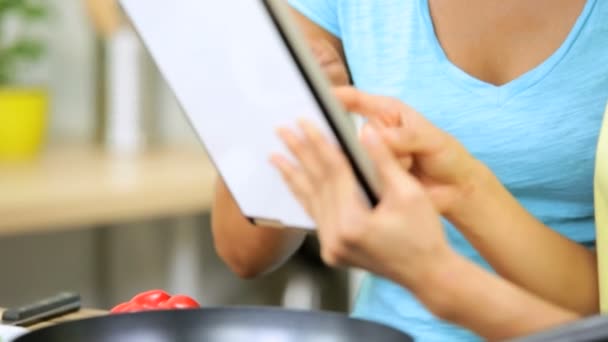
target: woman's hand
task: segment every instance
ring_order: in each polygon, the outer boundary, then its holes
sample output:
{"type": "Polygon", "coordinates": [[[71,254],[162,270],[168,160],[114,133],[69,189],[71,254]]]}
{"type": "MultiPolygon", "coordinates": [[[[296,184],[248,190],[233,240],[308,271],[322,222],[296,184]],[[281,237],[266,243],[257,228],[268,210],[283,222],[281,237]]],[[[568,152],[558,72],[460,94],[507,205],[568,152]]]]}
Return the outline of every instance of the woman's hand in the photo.
{"type": "Polygon", "coordinates": [[[453,137],[436,127],[413,109],[396,99],[387,97],[371,95],[349,87],[338,87],[335,93],[348,112],[359,114],[369,119],[367,125],[374,126],[383,140],[400,161],[403,168],[410,171],[418,180],[426,190],[438,210],[446,216],[451,216],[457,213],[462,206],[466,206],[466,200],[479,188],[489,172],[485,166],[468,153],[466,149],[453,137]]]}
{"type": "Polygon", "coordinates": [[[529,213],[492,173],[487,167],[468,153],[464,147],[448,134],[434,126],[415,110],[394,99],[370,95],[347,87],[337,89],[336,93],[348,111],[361,114],[369,118],[369,125],[377,127],[382,139],[396,156],[405,160],[411,158],[411,172],[424,188],[441,214],[451,221],[492,267],[501,276],[548,300],[582,314],[592,314],[598,311],[597,266],[595,255],[585,248],[552,230],[529,213]]]}
{"type": "Polygon", "coordinates": [[[378,205],[372,209],[362,195],[349,164],[338,147],[328,142],[318,129],[308,122],[300,122],[301,135],[286,129],[281,129],[278,133],[298,161],[297,165],[282,156],[273,156],[272,162],[281,172],[290,189],[317,224],[324,262],[333,266],[346,265],[359,267],[404,284],[411,284],[411,279],[417,278],[419,272],[424,272],[429,262],[452,255],[445,239],[439,215],[428,196],[416,179],[403,170],[397,160],[371,125],[364,129],[362,140],[376,168],[382,188],[378,205]]]}

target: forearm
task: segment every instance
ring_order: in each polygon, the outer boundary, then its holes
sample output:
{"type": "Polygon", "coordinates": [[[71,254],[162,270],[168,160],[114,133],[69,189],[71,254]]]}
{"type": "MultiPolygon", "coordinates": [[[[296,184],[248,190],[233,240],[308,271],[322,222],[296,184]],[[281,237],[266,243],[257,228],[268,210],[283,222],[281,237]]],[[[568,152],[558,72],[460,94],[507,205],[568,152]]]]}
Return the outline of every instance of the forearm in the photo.
{"type": "Polygon", "coordinates": [[[232,196],[222,181],[217,184],[216,194],[212,212],[212,227],[215,247],[218,254],[235,273],[244,278],[251,278],[273,270],[282,264],[299,248],[305,236],[304,232],[254,226],[243,216],[232,196]]]}
{"type": "MultiPolygon", "coordinates": [[[[226,188],[224,183],[220,181],[217,187],[213,211],[212,224],[216,250],[220,256],[234,272],[243,277],[248,278],[270,271],[281,265],[297,250],[304,240],[306,233],[300,231],[282,230],[265,227],[258,227],[253,225],[243,216],[230,193],[226,188]]],[[[314,53],[317,60],[333,85],[344,85],[349,83],[348,73],[340,40],[311,21],[295,10],[291,10],[295,20],[303,32],[314,53]]]]}
{"type": "Polygon", "coordinates": [[[500,340],[506,338],[526,335],[577,319],[577,315],[540,299],[530,294],[505,280],[487,272],[457,254],[453,253],[449,256],[418,273],[412,277],[412,271],[408,270],[410,276],[402,279],[401,284],[411,289],[418,298],[434,313],[441,318],[467,328],[490,340],[500,340]]]}
{"type": "Polygon", "coordinates": [[[460,211],[447,216],[459,229],[500,275],[526,289],[550,301],[582,314],[590,314],[598,311],[598,302],[597,267],[594,253],[554,231],[528,213],[487,168],[481,166],[479,181],[464,201],[460,211]]]}

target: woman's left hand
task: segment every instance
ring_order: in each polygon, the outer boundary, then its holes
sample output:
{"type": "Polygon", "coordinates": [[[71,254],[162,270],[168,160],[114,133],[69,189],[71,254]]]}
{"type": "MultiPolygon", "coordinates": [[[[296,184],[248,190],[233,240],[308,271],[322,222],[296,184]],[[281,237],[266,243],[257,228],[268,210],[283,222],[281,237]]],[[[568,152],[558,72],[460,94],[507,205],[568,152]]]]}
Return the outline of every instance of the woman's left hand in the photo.
{"type": "Polygon", "coordinates": [[[313,124],[301,121],[302,135],[287,129],[280,129],[279,134],[297,160],[297,165],[282,156],[273,156],[272,162],[281,172],[290,189],[317,224],[324,262],[334,266],[348,265],[365,269],[403,284],[412,284],[412,279],[425,270],[428,263],[452,254],[444,235],[439,214],[428,196],[416,179],[403,170],[399,162],[372,127],[365,127],[362,136],[362,140],[376,169],[381,185],[379,205],[372,209],[362,195],[349,164],[339,148],[327,140],[313,124]]]}
{"type": "Polygon", "coordinates": [[[383,96],[372,95],[358,90],[352,87],[339,87],[335,89],[335,94],[348,112],[363,115],[368,119],[367,125],[373,125],[392,152],[400,161],[402,168],[414,175],[429,195],[438,211],[446,217],[460,221],[469,213],[474,195],[485,189],[485,181],[493,176],[488,168],[469,153],[464,146],[448,133],[436,127],[421,114],[397,99],[383,96]]]}

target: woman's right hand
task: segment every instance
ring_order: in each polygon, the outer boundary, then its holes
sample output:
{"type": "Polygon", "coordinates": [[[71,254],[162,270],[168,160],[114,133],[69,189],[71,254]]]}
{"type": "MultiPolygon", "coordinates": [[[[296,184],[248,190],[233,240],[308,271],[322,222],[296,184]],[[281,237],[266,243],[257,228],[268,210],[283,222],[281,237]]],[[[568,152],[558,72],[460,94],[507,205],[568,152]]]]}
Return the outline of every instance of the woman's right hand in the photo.
{"type": "Polygon", "coordinates": [[[382,186],[379,205],[372,209],[359,191],[359,187],[347,160],[338,147],[331,144],[311,123],[301,123],[303,134],[298,134],[286,129],[281,130],[281,137],[297,160],[297,165],[282,156],[274,156],[273,163],[281,172],[286,182],[296,197],[316,223],[324,261],[333,266],[353,266],[365,269],[407,286],[415,286],[432,265],[436,265],[452,258],[453,253],[445,238],[439,214],[426,193],[417,180],[402,169],[397,160],[373,128],[368,126],[364,131],[363,141],[378,172],[380,182],[382,186]]]}

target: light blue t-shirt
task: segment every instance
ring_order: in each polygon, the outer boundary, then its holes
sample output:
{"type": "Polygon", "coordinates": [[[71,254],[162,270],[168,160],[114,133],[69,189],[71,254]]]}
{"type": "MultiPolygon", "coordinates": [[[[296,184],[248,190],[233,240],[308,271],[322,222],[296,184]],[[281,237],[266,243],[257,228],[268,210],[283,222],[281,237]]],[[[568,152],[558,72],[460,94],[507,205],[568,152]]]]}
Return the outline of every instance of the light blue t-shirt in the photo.
{"type": "MultiPolygon", "coordinates": [[[[602,116],[608,96],[608,0],[589,0],[575,25],[561,47],[543,63],[516,79],[502,86],[494,86],[470,76],[448,60],[435,35],[427,0],[290,0],[293,7],[342,40],[355,86],[366,91],[400,98],[457,138],[478,158],[487,164],[499,178],[527,209],[546,224],[570,238],[580,242],[593,243],[595,237],[593,215],[593,170],[595,149],[602,116]]],[[[384,279],[368,275],[360,290],[353,316],[380,322],[406,331],[421,341],[475,341],[479,338],[468,331],[436,319],[405,289],[384,279]]],[[[478,253],[447,221],[445,225],[452,246],[462,254],[484,267],[490,269],[478,253]]]]}

